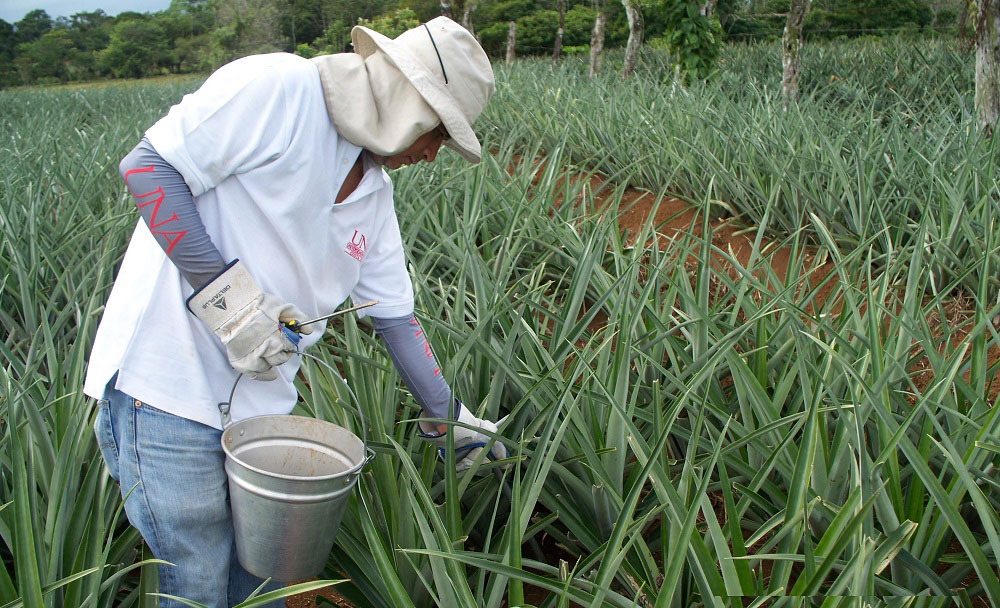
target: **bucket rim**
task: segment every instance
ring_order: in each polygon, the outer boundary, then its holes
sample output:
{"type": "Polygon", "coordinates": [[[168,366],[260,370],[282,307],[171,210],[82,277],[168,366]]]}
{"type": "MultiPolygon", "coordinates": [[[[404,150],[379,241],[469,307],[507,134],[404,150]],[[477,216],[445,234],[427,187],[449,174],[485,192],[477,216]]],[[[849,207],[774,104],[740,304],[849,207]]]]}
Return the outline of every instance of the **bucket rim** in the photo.
{"type": "Polygon", "coordinates": [[[227,459],[231,459],[245,469],[273,478],[294,481],[318,481],[336,479],[342,477],[348,477],[355,474],[366,465],[369,459],[366,455],[369,449],[365,441],[346,428],[331,422],[314,418],[289,414],[265,414],[246,418],[232,424],[223,431],[220,437],[220,443],[227,459]],[[311,476],[291,475],[272,472],[248,464],[234,455],[226,445],[225,440],[226,434],[243,423],[264,418],[304,419],[313,422],[317,422],[332,426],[347,432],[360,441],[362,449],[362,458],[359,463],[347,470],[332,474],[311,476]]]}

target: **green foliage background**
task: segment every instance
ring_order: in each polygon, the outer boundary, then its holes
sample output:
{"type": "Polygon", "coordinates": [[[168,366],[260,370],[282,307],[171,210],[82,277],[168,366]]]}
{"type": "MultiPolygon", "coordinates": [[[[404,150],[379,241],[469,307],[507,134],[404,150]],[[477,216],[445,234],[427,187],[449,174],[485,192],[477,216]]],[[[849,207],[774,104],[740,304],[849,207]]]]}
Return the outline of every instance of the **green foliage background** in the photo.
{"type": "MultiPolygon", "coordinates": [[[[150,13],[124,12],[113,17],[100,10],[79,12],[68,16],[53,16],[38,8],[12,24],[0,19],[0,87],[126,77],[133,78],[172,73],[206,72],[246,54],[283,50],[307,56],[350,50],[350,29],[359,22],[391,36],[440,13],[440,3],[430,0],[292,0],[278,4],[264,0],[229,0],[173,0],[167,10],[150,13]]],[[[714,70],[719,42],[781,37],[786,0],[722,0],[717,3],[712,20],[696,15],[702,3],[647,0],[642,6],[646,38],[653,46],[679,53],[681,70],[687,79],[708,77],[714,70]]],[[[805,25],[807,36],[823,38],[906,32],[922,35],[955,32],[963,11],[962,0],[889,0],[875,4],[869,0],[816,0],[805,25]]],[[[509,21],[517,24],[516,52],[519,56],[551,54],[557,32],[556,0],[460,0],[453,3],[453,17],[459,21],[469,7],[472,26],[488,53],[500,57],[505,51],[509,21]]],[[[588,47],[596,11],[603,9],[608,17],[605,47],[610,49],[623,46],[629,33],[621,2],[606,0],[567,1],[563,45],[567,53],[580,52],[588,47]]]]}

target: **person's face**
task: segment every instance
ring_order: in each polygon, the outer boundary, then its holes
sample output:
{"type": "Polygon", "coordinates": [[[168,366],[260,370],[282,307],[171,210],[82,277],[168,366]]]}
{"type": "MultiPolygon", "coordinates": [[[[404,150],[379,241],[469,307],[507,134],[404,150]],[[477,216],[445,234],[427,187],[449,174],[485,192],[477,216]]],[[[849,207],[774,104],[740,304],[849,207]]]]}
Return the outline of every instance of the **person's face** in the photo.
{"type": "Polygon", "coordinates": [[[384,156],[371,153],[371,157],[376,163],[389,169],[395,169],[402,166],[415,164],[421,161],[431,162],[435,159],[442,143],[447,137],[447,132],[442,124],[436,128],[421,136],[408,148],[394,155],[384,156]]]}

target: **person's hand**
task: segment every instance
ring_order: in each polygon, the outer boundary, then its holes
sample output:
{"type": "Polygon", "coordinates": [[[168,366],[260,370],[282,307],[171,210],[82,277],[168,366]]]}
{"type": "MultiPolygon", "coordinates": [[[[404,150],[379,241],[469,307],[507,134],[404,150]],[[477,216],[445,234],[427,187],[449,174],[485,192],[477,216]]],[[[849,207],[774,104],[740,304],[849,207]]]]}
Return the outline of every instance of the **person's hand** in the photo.
{"type": "MultiPolygon", "coordinates": [[[[456,421],[461,424],[449,425],[445,428],[452,428],[457,471],[462,472],[470,468],[488,445],[490,451],[483,457],[482,462],[507,458],[507,449],[499,439],[495,440],[486,432],[495,436],[499,425],[503,424],[505,417],[496,423],[475,417],[466,407],[456,400],[456,405],[459,410],[456,421]]],[[[420,429],[420,437],[437,447],[439,456],[443,459],[447,445],[447,430],[440,432],[440,424],[437,428],[418,421],[420,429]]]]}
{"type": "MultiPolygon", "coordinates": [[[[205,323],[226,347],[228,359],[235,370],[257,380],[275,380],[278,372],[273,368],[286,362],[296,350],[296,346],[281,330],[280,321],[303,320],[306,316],[293,305],[284,302],[277,296],[263,292],[240,261],[235,259],[214,279],[196,291],[187,301],[188,309],[205,323]]],[[[299,333],[310,334],[312,327],[304,326],[296,329],[299,333]]]]}

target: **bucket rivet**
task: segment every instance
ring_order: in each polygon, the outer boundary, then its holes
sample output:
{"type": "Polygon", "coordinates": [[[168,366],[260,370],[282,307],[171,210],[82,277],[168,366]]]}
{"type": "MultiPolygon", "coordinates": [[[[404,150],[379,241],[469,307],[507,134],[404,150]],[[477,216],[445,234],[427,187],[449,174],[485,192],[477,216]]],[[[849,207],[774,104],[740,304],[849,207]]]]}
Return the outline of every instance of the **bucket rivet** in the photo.
{"type": "Polygon", "coordinates": [[[240,436],[244,436],[245,435],[245,431],[244,429],[240,429],[240,433],[239,431],[240,436]]]}

